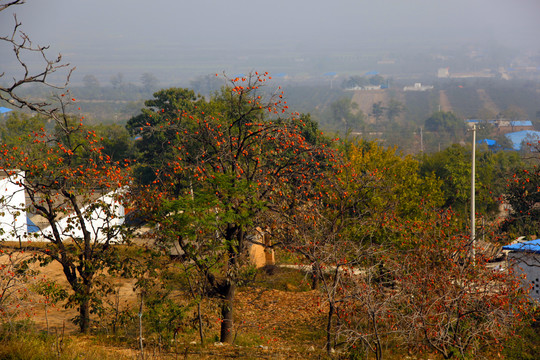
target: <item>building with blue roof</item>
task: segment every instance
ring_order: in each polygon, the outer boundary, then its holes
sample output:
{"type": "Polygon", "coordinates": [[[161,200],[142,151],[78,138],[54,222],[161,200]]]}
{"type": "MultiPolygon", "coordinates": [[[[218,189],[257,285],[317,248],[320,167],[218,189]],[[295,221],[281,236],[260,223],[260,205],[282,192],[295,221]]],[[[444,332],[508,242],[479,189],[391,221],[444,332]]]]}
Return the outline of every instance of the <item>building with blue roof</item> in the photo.
{"type": "Polygon", "coordinates": [[[14,110],[4,107],[0,107],[0,115],[1,115],[5,117],[9,112],[13,111],[14,110]]]}
{"type": "Polygon", "coordinates": [[[507,245],[502,248],[507,254],[508,265],[513,267],[516,272],[517,273],[525,274],[524,285],[528,288],[530,284],[530,294],[533,299],[540,301],[540,239],[536,239],[529,241],[518,241],[512,244],[507,245]]]}

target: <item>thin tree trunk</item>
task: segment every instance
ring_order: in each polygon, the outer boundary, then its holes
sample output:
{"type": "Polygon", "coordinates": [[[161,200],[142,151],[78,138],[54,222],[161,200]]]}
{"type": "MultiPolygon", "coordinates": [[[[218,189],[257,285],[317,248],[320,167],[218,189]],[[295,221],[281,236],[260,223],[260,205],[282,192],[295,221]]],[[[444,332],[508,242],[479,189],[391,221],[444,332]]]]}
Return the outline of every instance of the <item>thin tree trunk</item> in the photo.
{"type": "Polygon", "coordinates": [[[220,341],[224,343],[232,343],[233,339],[233,330],[234,302],[235,298],[236,284],[229,281],[226,286],[225,297],[221,310],[222,320],[221,326],[220,341]]]}
{"type": "Polygon", "coordinates": [[[333,303],[329,303],[329,308],[327,321],[326,334],[327,332],[326,349],[328,354],[331,354],[332,348],[332,339],[331,335],[332,327],[332,322],[335,309],[333,303]]]}
{"type": "Polygon", "coordinates": [[[202,320],[201,305],[200,300],[198,303],[198,309],[197,307],[198,313],[199,332],[200,337],[201,345],[202,346],[204,346],[204,336],[202,320]]]}
{"type": "Polygon", "coordinates": [[[47,334],[48,336],[50,333],[50,331],[48,317],[48,303],[49,299],[47,298],[46,297],[44,305],[45,309],[45,315],[47,334]]]}
{"type": "Polygon", "coordinates": [[[311,288],[312,290],[316,290],[319,288],[320,282],[320,269],[318,265],[319,264],[313,263],[312,268],[312,283],[311,288]]]}
{"type": "Polygon", "coordinates": [[[143,333],[142,319],[143,313],[144,295],[145,294],[141,293],[141,298],[139,312],[138,316],[139,318],[139,343],[141,355],[141,360],[144,360],[145,356],[144,355],[143,333]]]}

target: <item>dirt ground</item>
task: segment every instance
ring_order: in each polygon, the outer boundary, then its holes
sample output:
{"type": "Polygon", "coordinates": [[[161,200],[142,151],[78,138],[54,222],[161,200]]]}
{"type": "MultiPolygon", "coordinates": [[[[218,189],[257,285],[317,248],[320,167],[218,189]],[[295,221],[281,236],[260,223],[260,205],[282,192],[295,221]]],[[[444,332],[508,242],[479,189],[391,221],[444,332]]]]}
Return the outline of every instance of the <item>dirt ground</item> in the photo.
{"type": "MultiPolygon", "coordinates": [[[[276,352],[280,354],[311,352],[322,350],[321,333],[313,330],[317,328],[323,328],[324,314],[313,309],[324,310],[320,303],[320,293],[316,291],[298,291],[291,285],[292,291],[285,291],[255,287],[238,290],[235,313],[236,321],[235,328],[236,346],[215,344],[219,330],[219,319],[214,307],[206,307],[208,326],[206,333],[207,345],[204,349],[196,348],[199,342],[198,333],[193,331],[182,339],[187,345],[186,352],[201,355],[190,358],[219,358],[223,355],[236,357],[239,350],[251,352],[276,352]]],[[[44,298],[33,291],[34,285],[46,280],[54,282],[68,290],[69,288],[61,267],[57,262],[53,262],[42,268],[32,265],[33,270],[38,270],[40,274],[33,274],[15,287],[10,289],[16,294],[7,305],[16,314],[12,319],[30,319],[38,330],[48,330],[52,334],[66,334],[66,336],[77,334],[78,327],[70,320],[77,315],[77,309],[65,309],[62,303],[45,305],[44,298]]],[[[118,295],[112,294],[106,299],[111,303],[117,298],[122,308],[128,304],[136,305],[137,295],[134,289],[134,281],[123,279],[116,280],[118,295]]],[[[0,266],[5,265],[4,272],[13,263],[17,263],[32,254],[16,252],[10,257],[4,253],[0,255],[0,266]]],[[[110,350],[126,356],[137,355],[137,350],[111,346],[110,350]]],[[[99,319],[93,316],[94,330],[99,323],[99,319]]],[[[77,341],[84,341],[84,337],[79,337],[77,341]]],[[[287,358],[299,358],[288,354],[287,358]]]]}

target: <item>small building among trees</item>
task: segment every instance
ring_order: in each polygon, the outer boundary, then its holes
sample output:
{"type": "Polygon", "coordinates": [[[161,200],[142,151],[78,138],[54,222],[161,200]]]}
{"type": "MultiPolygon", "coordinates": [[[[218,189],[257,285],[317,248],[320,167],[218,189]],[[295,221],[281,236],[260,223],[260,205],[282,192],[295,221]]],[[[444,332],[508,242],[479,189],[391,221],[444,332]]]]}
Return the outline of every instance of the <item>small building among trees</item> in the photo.
{"type": "Polygon", "coordinates": [[[540,301],[540,239],[536,239],[531,241],[519,242],[519,241],[513,244],[503,246],[503,250],[508,251],[507,259],[509,264],[517,273],[521,273],[525,275],[524,283],[531,285],[530,292],[530,296],[535,300],[540,301]]]}

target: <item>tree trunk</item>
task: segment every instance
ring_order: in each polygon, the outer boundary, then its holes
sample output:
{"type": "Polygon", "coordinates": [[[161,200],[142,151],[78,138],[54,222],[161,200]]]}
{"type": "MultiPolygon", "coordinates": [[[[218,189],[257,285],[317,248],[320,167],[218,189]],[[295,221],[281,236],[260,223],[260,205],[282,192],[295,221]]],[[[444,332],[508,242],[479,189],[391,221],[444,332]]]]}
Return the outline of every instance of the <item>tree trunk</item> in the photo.
{"type": "Polygon", "coordinates": [[[312,290],[316,290],[319,288],[320,282],[320,269],[318,265],[319,264],[313,263],[311,272],[312,280],[311,288],[312,290]]]}
{"type": "Polygon", "coordinates": [[[221,326],[220,341],[223,343],[232,343],[233,339],[233,320],[234,312],[233,314],[236,286],[237,285],[229,280],[225,286],[224,294],[225,298],[222,305],[221,312],[222,321],[221,326]]]}
{"type": "Polygon", "coordinates": [[[81,333],[87,333],[89,332],[90,324],[90,301],[89,299],[86,295],[80,302],[79,310],[80,322],[80,329],[81,333]]]}
{"type": "Polygon", "coordinates": [[[90,328],[90,311],[91,279],[83,279],[82,281],[81,288],[78,295],[80,298],[79,312],[80,320],[80,329],[81,333],[88,333],[90,328]]]}
{"type": "Polygon", "coordinates": [[[328,354],[331,354],[333,348],[332,345],[332,335],[331,337],[332,331],[332,322],[335,308],[333,303],[330,303],[329,306],[327,322],[326,334],[327,336],[326,345],[326,349],[328,354]]]}

